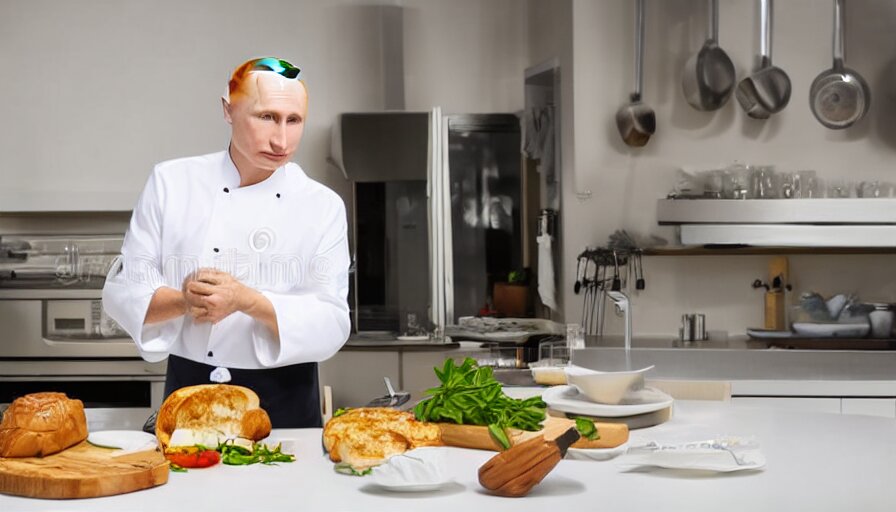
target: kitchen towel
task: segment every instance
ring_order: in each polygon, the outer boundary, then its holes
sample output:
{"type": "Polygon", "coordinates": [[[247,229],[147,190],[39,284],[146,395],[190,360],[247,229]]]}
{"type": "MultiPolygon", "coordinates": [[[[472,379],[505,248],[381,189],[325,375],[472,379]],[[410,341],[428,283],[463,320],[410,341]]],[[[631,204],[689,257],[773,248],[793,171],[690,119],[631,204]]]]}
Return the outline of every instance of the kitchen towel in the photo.
{"type": "Polygon", "coordinates": [[[544,233],[536,238],[538,245],[538,290],[542,303],[551,309],[557,311],[557,306],[555,292],[555,280],[552,245],[553,241],[553,237],[544,233]]]}

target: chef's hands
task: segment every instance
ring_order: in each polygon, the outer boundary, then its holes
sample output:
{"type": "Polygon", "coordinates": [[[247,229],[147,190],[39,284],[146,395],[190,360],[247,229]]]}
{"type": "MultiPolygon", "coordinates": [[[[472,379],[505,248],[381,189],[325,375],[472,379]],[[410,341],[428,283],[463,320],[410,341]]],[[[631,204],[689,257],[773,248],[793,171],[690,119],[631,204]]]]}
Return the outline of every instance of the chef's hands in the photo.
{"type": "Polygon", "coordinates": [[[217,323],[236,311],[244,311],[249,308],[258,292],[242,284],[230,274],[219,270],[203,267],[185,279],[182,292],[186,301],[187,312],[196,322],[209,322],[213,324],[217,323]]]}

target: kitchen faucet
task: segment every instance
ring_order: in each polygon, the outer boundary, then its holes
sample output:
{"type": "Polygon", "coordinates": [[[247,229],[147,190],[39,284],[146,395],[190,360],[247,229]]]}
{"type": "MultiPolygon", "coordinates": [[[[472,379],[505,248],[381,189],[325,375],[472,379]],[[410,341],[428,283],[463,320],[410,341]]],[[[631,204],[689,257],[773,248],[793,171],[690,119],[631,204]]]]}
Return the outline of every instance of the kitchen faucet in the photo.
{"type": "Polygon", "coordinates": [[[626,363],[626,370],[632,370],[630,355],[632,331],[632,324],[631,303],[629,297],[624,293],[620,291],[608,290],[607,294],[615,304],[617,314],[624,314],[625,321],[624,334],[625,359],[626,363]]]}

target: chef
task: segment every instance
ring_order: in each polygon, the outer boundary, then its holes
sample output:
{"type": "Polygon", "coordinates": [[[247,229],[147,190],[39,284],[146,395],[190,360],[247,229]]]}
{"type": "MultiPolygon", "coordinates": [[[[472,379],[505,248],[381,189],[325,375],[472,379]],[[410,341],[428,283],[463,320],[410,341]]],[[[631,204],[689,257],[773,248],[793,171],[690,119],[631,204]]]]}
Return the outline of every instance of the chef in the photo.
{"type": "Polygon", "coordinates": [[[165,396],[180,387],[219,381],[253,388],[277,429],[321,426],[317,363],[335,355],[351,331],[347,301],[349,259],[345,205],[337,193],[308,177],[300,166],[290,161],[301,140],[306,119],[308,96],[298,68],[281,59],[261,58],[248,61],[234,71],[222,100],[224,117],[233,130],[228,150],[217,153],[168,161],[156,164],[134,209],[120,256],[110,270],[103,291],[103,308],[132,336],[143,359],[153,362],[168,358],[165,396]]]}

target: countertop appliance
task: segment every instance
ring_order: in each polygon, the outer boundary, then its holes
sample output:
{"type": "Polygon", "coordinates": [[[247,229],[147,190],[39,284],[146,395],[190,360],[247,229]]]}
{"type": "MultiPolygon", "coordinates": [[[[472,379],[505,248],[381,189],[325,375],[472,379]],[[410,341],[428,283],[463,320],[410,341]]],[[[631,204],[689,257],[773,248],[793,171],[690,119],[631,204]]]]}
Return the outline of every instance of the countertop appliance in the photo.
{"type": "Polygon", "coordinates": [[[0,348],[0,408],[23,394],[42,391],[59,391],[85,402],[89,429],[140,429],[150,414],[160,406],[163,397],[166,363],[147,363],[140,357],[132,340],[102,309],[101,293],[107,271],[120,251],[124,236],[16,235],[0,235],[0,348]]]}

